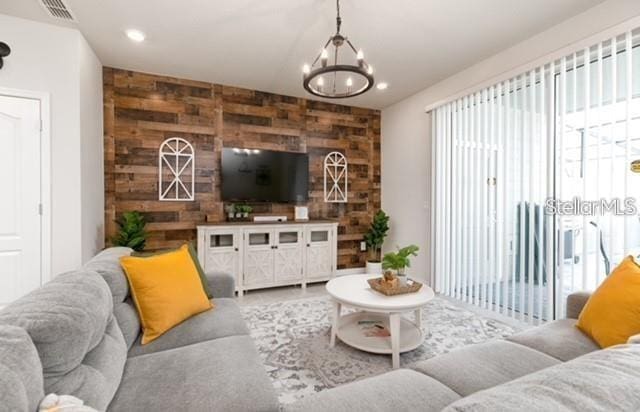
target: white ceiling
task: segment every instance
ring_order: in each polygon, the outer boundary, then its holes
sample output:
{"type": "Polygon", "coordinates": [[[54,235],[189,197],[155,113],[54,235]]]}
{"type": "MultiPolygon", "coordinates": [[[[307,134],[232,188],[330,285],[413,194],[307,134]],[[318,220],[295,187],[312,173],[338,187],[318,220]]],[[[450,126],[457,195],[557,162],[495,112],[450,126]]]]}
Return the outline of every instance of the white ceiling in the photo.
{"type": "MultiPolygon", "coordinates": [[[[301,66],[310,61],[335,29],[335,0],[63,0],[78,19],[77,26],[87,39],[104,65],[218,83],[295,96],[308,96],[301,85],[301,66]],[[133,44],[123,33],[127,28],[136,28],[147,34],[147,40],[140,44],[133,44]]],[[[384,91],[373,89],[362,96],[340,101],[346,104],[376,108],[383,108],[415,93],[475,63],[602,2],[604,0],[342,0],[343,33],[365,52],[365,58],[374,66],[376,81],[389,82],[389,88],[384,91]]],[[[48,16],[37,0],[0,0],[0,13],[57,24],[57,20],[48,16]]]]}

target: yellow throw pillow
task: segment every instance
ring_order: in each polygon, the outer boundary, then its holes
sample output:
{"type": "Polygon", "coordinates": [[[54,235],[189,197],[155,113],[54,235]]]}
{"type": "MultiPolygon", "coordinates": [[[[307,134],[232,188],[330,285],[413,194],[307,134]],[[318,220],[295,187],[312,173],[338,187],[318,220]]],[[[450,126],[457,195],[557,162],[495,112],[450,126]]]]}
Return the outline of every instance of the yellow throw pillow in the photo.
{"type": "Polygon", "coordinates": [[[140,316],[143,331],[142,344],[149,343],[173,327],[192,316],[207,310],[213,307],[206,295],[197,271],[189,252],[188,246],[184,245],[176,251],[149,257],[140,257],[126,256],[119,259],[127,276],[133,298],[140,316]]]}
{"type": "Polygon", "coordinates": [[[595,341],[600,347],[604,348],[618,344],[626,343],[631,336],[640,333],[640,267],[635,261],[633,256],[628,256],[616,267],[591,296],[588,300],[580,315],[576,326],[595,341]]]}

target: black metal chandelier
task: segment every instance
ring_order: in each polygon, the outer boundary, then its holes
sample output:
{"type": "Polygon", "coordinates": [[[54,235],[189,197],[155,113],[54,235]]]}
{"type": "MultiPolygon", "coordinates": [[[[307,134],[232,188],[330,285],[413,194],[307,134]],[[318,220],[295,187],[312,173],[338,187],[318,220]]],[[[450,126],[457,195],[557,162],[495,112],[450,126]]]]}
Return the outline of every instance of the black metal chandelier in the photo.
{"type": "Polygon", "coordinates": [[[349,39],[340,33],[342,21],[340,14],[340,0],[336,0],[337,10],[337,15],[336,19],[337,27],[336,33],[330,37],[311,65],[305,64],[303,68],[303,87],[309,92],[317,96],[327,98],[344,98],[353,97],[364,93],[373,87],[374,83],[373,70],[372,66],[365,62],[362,50],[357,50],[349,39]],[[346,52],[339,56],[340,47],[347,44],[346,52]],[[331,52],[327,49],[331,45],[335,48],[331,52]],[[339,57],[343,61],[339,64],[339,57]],[[330,63],[330,53],[332,58],[330,63]]]}

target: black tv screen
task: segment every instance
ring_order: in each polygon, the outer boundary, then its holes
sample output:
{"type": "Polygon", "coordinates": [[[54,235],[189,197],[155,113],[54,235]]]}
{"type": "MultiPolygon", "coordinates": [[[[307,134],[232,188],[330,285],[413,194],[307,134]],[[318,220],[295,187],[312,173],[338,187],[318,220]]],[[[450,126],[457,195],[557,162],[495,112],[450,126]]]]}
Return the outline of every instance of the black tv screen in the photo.
{"type": "Polygon", "coordinates": [[[308,155],[303,153],[297,153],[251,149],[223,148],[222,155],[222,200],[227,201],[257,201],[287,203],[306,202],[308,198],[308,180],[309,168],[308,155]]]}

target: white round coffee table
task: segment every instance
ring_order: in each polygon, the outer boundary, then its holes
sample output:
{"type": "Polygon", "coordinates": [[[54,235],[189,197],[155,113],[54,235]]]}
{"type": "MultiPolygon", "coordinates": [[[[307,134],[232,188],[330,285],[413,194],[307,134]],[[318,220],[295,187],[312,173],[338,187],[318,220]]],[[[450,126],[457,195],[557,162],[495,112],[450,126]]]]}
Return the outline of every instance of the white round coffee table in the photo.
{"type": "Polygon", "coordinates": [[[417,348],[424,340],[424,336],[421,330],[421,308],[427,304],[434,296],[433,290],[425,284],[418,292],[393,296],[386,296],[370,288],[367,279],[378,277],[370,275],[348,275],[334,278],[326,284],[326,289],[332,299],[333,304],[332,323],[330,345],[334,347],[336,336],[345,344],[367,352],[392,355],[392,365],[394,369],[399,368],[399,354],[417,348]],[[376,323],[387,328],[390,333],[389,337],[366,336],[363,328],[376,323]],[[342,306],[353,307],[359,311],[342,316],[341,312],[342,306]],[[401,315],[408,312],[415,312],[413,321],[401,315]]]}

